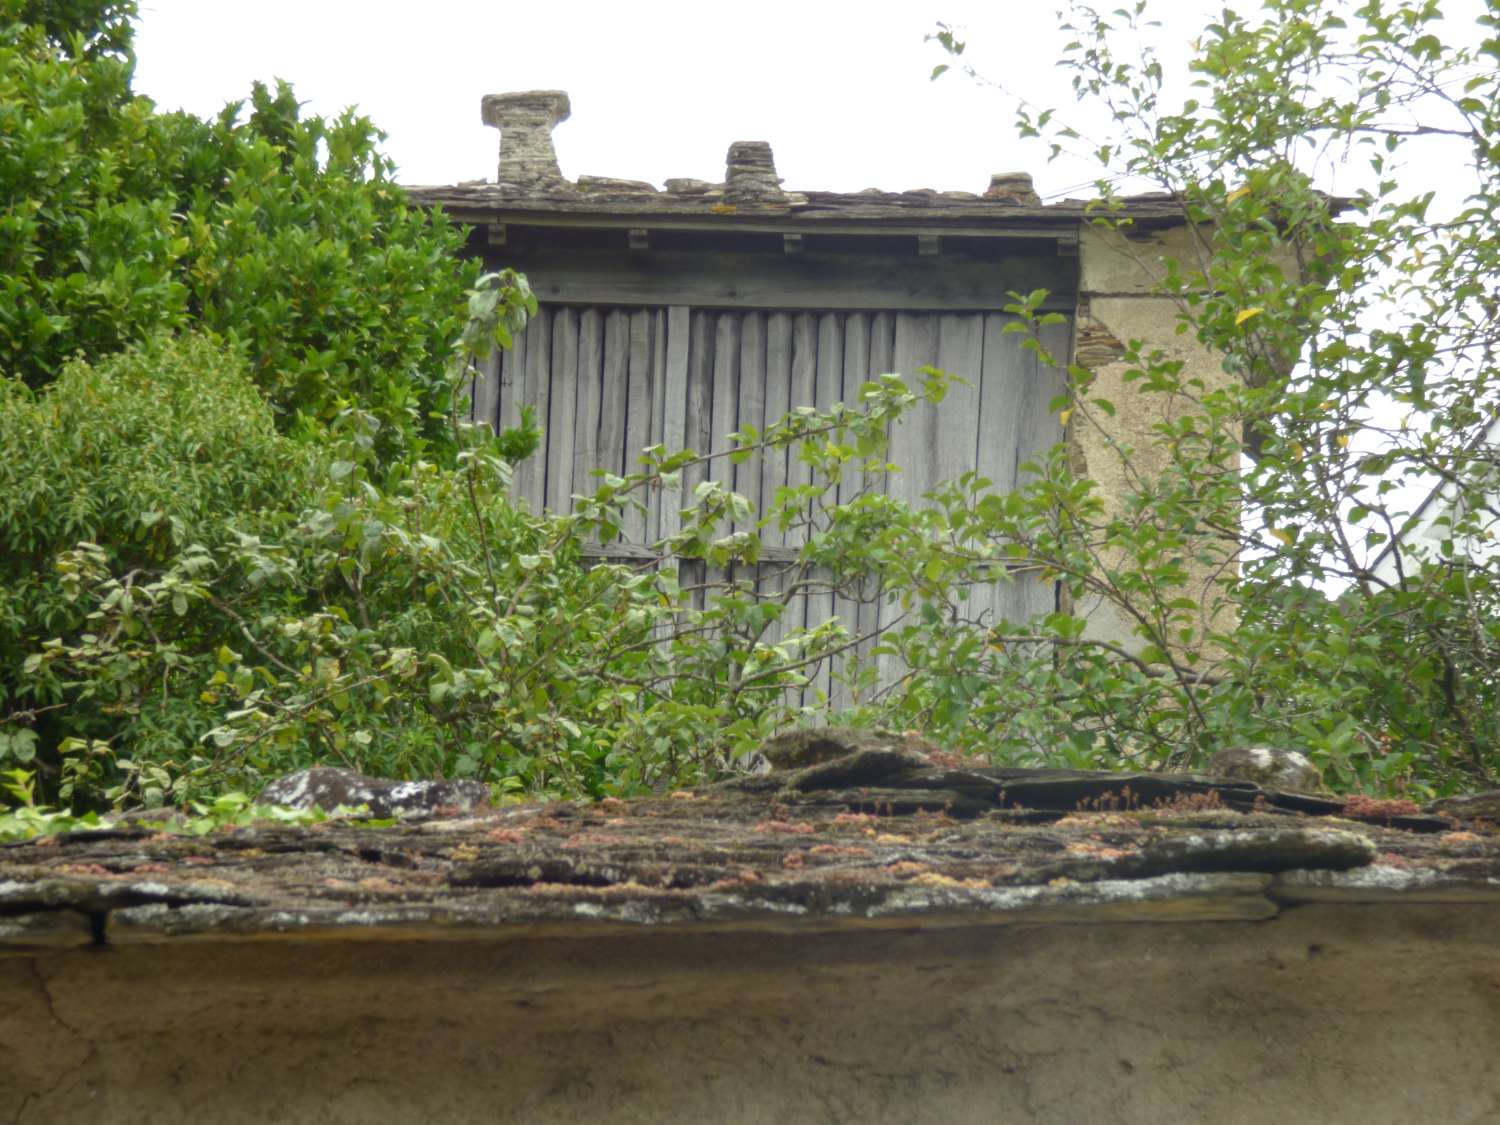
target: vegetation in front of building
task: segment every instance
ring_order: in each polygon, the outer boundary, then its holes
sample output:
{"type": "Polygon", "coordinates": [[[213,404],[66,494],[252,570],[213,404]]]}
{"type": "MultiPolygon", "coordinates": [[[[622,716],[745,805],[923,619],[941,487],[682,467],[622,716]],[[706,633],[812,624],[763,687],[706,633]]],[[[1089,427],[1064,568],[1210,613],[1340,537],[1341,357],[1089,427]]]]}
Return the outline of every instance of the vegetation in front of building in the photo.
{"type": "MultiPolygon", "coordinates": [[[[211,122],[157,111],[130,91],[131,3],[121,0],[0,0],[0,722],[0,760],[16,833],[114,807],[194,804],[238,816],[265,778],[318,761],[390,776],[474,776],[504,792],[604,796],[695,783],[736,767],[772,730],[814,717],[796,694],[818,662],[831,661],[858,703],[845,720],[923,730],[940,743],[1007,763],[1183,769],[1227,745],[1261,742],[1307,753],[1334,789],[1416,797],[1495,784],[1500,627],[1494,557],[1465,547],[1483,537],[1497,469],[1465,437],[1494,412],[1500,96],[1494,19],[1476,42],[1440,38],[1431,4],[1347,10],[1311,0],[1270,0],[1254,22],[1227,16],[1199,42],[1200,100],[1170,112],[1157,102],[1161,72],[1115,59],[1120,18],[1084,14],[1071,60],[1081,97],[1112,107],[1122,137],[1098,152],[1107,166],[1172,189],[1204,238],[1197,259],[1173,263],[1160,288],[1180,301],[1182,327],[1224,355],[1244,381],[1211,389],[1143,346],[1128,346],[1132,392],[1187,402],[1157,433],[1165,464],[1108,504],[1061,447],[1038,459],[1021,489],[1004,495],[971,474],[909,506],[870,490],[840,505],[840,482],[886,472],[886,434],[918,397],[941,399],[949,377],[935,370],[874,380],[853,401],[731,437],[721,458],[780,448],[807,465],[807,485],[781,490],[764,512],[711,481],[682,497],[682,531],[657,546],[665,559],[754,568],[768,526],[803,544],[774,593],[733,585],[695,599],[669,567],[601,563],[589,555],[647,489],[672,489],[705,452],[648,449],[636,473],[608,477],[568,515],[529,512],[509,495],[512,469],[536,447],[535,421],[496,437],[461,420],[473,362],[518,333],[536,303],[519,275],[479,276],[456,256],[462,233],[405,205],[368,121],[304,119],[289,88],[263,89],[211,122]],[[1467,148],[1474,192],[1457,215],[1432,216],[1389,175],[1335,218],[1307,174],[1306,145],[1342,144],[1383,170],[1408,146],[1450,134],[1467,148]],[[1076,606],[1103,601],[1131,625],[1129,643],[1098,638],[1068,609],[1013,623],[970,618],[966,591],[1012,564],[1046,573],[1076,606]],[[1471,497],[1434,557],[1387,581],[1370,570],[1370,556],[1397,531],[1406,478],[1454,480],[1471,497]],[[795,597],[837,590],[899,600],[901,624],[867,639],[836,619],[806,631],[779,624],[795,597]],[[1206,634],[1189,576],[1217,566],[1236,627],[1206,634]],[[894,685],[876,677],[886,658],[910,670],[894,685]]],[[[1107,429],[1115,408],[1072,366],[1069,424],[1107,429]]],[[[1015,328],[1039,351],[1044,293],[1015,295],[1015,328]]],[[[1074,142],[1058,116],[1023,108],[1022,130],[1074,142]]],[[[1106,194],[1099,224],[1128,223],[1106,194]]]]}

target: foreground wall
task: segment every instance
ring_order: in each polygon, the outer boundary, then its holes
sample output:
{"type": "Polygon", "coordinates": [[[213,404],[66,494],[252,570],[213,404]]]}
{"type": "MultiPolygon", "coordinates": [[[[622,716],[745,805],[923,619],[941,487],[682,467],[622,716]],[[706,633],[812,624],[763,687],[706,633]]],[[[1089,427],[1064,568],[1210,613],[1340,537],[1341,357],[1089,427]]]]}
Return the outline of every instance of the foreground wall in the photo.
{"type": "Polygon", "coordinates": [[[1500,908],[1492,905],[1321,905],[1290,906],[1266,922],[1034,925],[808,933],[610,931],[584,939],[541,936],[477,942],[358,940],[134,944],[0,957],[0,1120],[12,1122],[372,1122],[906,1122],[1177,1123],[1492,1122],[1500,1119],[1500,1074],[1493,1065],[1500,1036],[1500,908]]]}

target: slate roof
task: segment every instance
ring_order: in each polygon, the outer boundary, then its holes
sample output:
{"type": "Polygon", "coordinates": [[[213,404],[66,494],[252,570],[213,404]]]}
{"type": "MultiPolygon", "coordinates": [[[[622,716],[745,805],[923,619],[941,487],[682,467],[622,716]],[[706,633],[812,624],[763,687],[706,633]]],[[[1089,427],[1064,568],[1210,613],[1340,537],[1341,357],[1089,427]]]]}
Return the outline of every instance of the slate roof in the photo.
{"type": "Polygon", "coordinates": [[[1303,901],[1500,903],[1500,840],[1492,800],[1448,816],[1414,813],[1404,806],[1271,791],[1246,782],[1192,775],[998,769],[956,760],[913,739],[858,736],[815,761],[699,789],[642,799],[521,805],[461,814],[446,809],[385,828],[362,827],[345,817],[303,827],[265,824],[196,837],[125,819],[107,829],[0,846],[0,952],[85,945],[277,938],[378,940],[610,932],[623,928],[820,930],[1037,923],[1258,920],[1303,901]]]}
{"type": "MultiPolygon", "coordinates": [[[[1019,202],[1014,198],[991,198],[975,193],[926,189],[892,192],[873,189],[854,193],[809,191],[727,201],[723,185],[705,185],[685,191],[657,191],[652,185],[584,176],[576,185],[551,188],[479,181],[447,186],[410,186],[405,189],[414,203],[442,208],[462,221],[482,221],[500,216],[574,215],[580,217],[709,222],[731,230],[775,220],[779,227],[816,231],[866,223],[1043,231],[1075,226],[1087,216],[1101,213],[1097,202],[1072,198],[1048,204],[1019,202]]],[[[1141,223],[1178,224],[1184,219],[1180,202],[1165,193],[1152,193],[1121,200],[1127,214],[1141,223]]]]}

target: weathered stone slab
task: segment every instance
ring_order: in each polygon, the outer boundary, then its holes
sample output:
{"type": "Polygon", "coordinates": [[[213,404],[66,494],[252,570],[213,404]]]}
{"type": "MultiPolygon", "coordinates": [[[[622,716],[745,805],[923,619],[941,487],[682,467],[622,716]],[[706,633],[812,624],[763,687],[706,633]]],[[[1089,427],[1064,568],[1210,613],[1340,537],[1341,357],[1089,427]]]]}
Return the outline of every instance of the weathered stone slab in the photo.
{"type": "Polygon", "coordinates": [[[481,782],[458,780],[428,780],[396,781],[369,777],[347,769],[328,767],[312,767],[285,775],[270,782],[259,795],[258,803],[301,809],[317,808],[326,811],[367,806],[373,816],[381,818],[397,815],[429,815],[441,809],[465,811],[489,804],[490,788],[481,782]]]}
{"type": "Polygon", "coordinates": [[[32,913],[0,915],[0,956],[20,955],[44,949],[52,950],[84,947],[94,943],[93,923],[89,915],[73,910],[45,910],[32,913]]]}
{"type": "Polygon", "coordinates": [[[1500,877],[1468,878],[1429,868],[1406,867],[1384,863],[1352,870],[1292,870],[1278,875],[1271,889],[1273,897],[1284,902],[1500,904],[1500,877]]]}

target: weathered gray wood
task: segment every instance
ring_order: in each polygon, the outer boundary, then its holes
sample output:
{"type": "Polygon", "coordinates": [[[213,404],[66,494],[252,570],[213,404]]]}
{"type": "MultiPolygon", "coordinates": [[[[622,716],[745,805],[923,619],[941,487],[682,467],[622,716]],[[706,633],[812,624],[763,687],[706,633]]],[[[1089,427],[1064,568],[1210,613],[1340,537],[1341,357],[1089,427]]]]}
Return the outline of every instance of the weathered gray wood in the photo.
{"type": "MultiPolygon", "coordinates": [[[[875,375],[889,369],[889,314],[874,314],[859,312],[846,314],[843,355],[842,401],[851,409],[860,409],[859,393],[861,386],[875,375]]],[[[879,606],[856,596],[837,596],[835,600],[835,610],[852,636],[877,626],[879,606]]],[[[839,679],[852,654],[866,659],[873,644],[867,641],[848,654],[836,658],[830,668],[833,679],[830,690],[832,706],[837,709],[849,706],[854,702],[853,696],[839,679]]],[[[838,503],[851,503],[871,487],[883,488],[884,475],[873,481],[861,473],[855,472],[845,476],[838,490],[838,503]]]]}
{"type": "Polygon", "coordinates": [[[818,356],[815,405],[824,411],[843,399],[843,376],[845,324],[846,316],[841,313],[825,313],[818,318],[818,356]]]}
{"type": "Polygon", "coordinates": [[[793,410],[799,407],[810,407],[817,402],[817,316],[808,312],[799,312],[792,321],[792,391],[790,395],[793,410]]]}
{"type": "Polygon", "coordinates": [[[873,315],[870,322],[870,342],[869,355],[871,376],[894,371],[894,355],[896,316],[893,312],[883,311],[873,315]]]}
{"type": "MultiPolygon", "coordinates": [[[[688,447],[688,417],[690,405],[689,382],[689,351],[692,317],[690,310],[683,306],[673,306],[666,311],[664,374],[661,394],[663,425],[660,441],[669,453],[688,447]]],[[[681,529],[680,509],[685,500],[683,493],[671,493],[664,490],[657,500],[660,510],[659,537],[665,538],[676,534],[681,529]]]]}
{"type": "MultiPolygon", "coordinates": [[[[843,399],[845,314],[826,313],[818,317],[817,362],[816,367],[814,405],[825,412],[843,399]]],[[[801,625],[810,628],[827,620],[836,613],[835,598],[831,591],[810,593],[803,600],[801,625]]],[[[825,661],[811,672],[809,687],[804,693],[804,703],[812,704],[819,693],[826,697],[831,691],[831,661],[825,661]]],[[[810,513],[814,530],[826,527],[826,518],[821,510],[824,504],[817,504],[810,513]]],[[[812,479],[808,467],[794,457],[800,471],[795,475],[798,481],[812,479]]],[[[838,491],[836,487],[827,495],[825,503],[837,503],[838,491]]],[[[831,575],[816,572],[812,577],[827,580],[831,575]]]]}
{"type": "MultiPolygon", "coordinates": [[[[788,392],[789,409],[813,405],[815,396],[817,355],[817,316],[811,313],[798,313],[792,318],[791,329],[790,378],[788,392]]],[[[791,485],[802,483],[806,478],[806,466],[793,454],[784,462],[783,483],[791,485]]],[[[783,628],[802,628],[805,624],[805,599],[798,598],[795,604],[787,607],[781,623],[783,628]]],[[[789,545],[800,545],[805,536],[805,529],[789,529],[783,540],[789,545]]],[[[777,584],[777,593],[784,592],[786,575],[782,575],[777,584]]]]}
{"type": "MultiPolygon", "coordinates": [[[[1063,388],[1063,379],[1002,333],[1004,317],[959,314],[697,310],[681,305],[666,309],[587,309],[547,306],[502,363],[498,417],[509,424],[525,400],[539,406],[548,430],[545,450],[518,472],[516,492],[566,511],[570,493],[593,489],[592,468],[629,471],[640,448],[651,443],[724,452],[727,434],[751,425],[760,430],[799,404],[827,408],[840,399],[855,405],[859,384],[887,370],[909,374],[931,362],[974,384],[955,384],[940,409],[923,406],[893,436],[889,458],[906,468],[886,481],[851,479],[838,489],[838,502],[848,502],[870,486],[914,503],[939,480],[976,467],[1008,488],[1016,484],[1015,465],[1046,446],[1061,429],[1047,401],[1063,388]]],[[[646,518],[631,517],[622,542],[600,556],[649,562],[647,543],[680,527],[678,510],[697,483],[711,474],[765,509],[781,485],[806,482],[806,466],[783,453],[734,467],[725,458],[685,473],[684,496],[656,494],[646,518]]],[[[774,644],[790,630],[810,627],[838,612],[852,632],[892,625],[904,610],[873,601],[877,590],[798,593],[761,641],[774,644]]],[[[1032,574],[1019,574],[1015,582],[978,587],[956,612],[962,619],[1020,621],[1053,605],[1055,589],[1032,574]]],[[[802,538],[773,527],[764,530],[765,551],[758,568],[739,568],[740,579],[758,578],[762,596],[775,597],[802,574],[786,570],[802,538]]],[[[802,698],[810,704],[823,692],[839,705],[851,701],[833,678],[831,665],[813,670],[802,698]]],[[[731,581],[730,571],[682,563],[677,569],[682,584],[731,581]]],[[[1049,345],[1065,355],[1068,329],[1049,325],[1049,345]]],[[[902,673],[896,661],[882,657],[879,670],[886,685],[902,673]]]]}
{"type": "MultiPolygon", "coordinates": [[[[748,312],[741,314],[724,313],[720,316],[740,316],[740,354],[736,427],[741,431],[754,430],[757,436],[765,424],[766,372],[766,324],[764,312],[748,312]]],[[[733,466],[733,490],[749,499],[754,514],[750,521],[737,523],[736,528],[743,531],[753,528],[761,509],[761,462],[757,456],[733,466]]],[[[729,481],[728,473],[719,479],[729,481]]]]}
{"type": "Polygon", "coordinates": [[[574,443],[577,414],[579,321],[578,310],[560,306],[553,315],[552,392],[549,403],[549,438],[546,448],[546,507],[554,513],[570,511],[573,486],[574,443]]]}
{"type": "Polygon", "coordinates": [[[534,454],[517,466],[513,484],[514,494],[523,500],[535,512],[544,507],[547,457],[547,443],[551,439],[548,414],[552,387],[552,310],[542,306],[523,334],[525,341],[525,401],[534,407],[537,425],[543,429],[543,442],[534,454]]]}
{"type": "Polygon", "coordinates": [[[496,427],[503,382],[506,376],[501,353],[496,350],[478,363],[476,376],[470,383],[471,400],[469,416],[473,421],[488,424],[493,431],[496,427]]]}
{"type": "MultiPolygon", "coordinates": [[[[932,407],[919,403],[899,419],[893,427],[890,443],[890,459],[900,470],[891,474],[886,488],[890,495],[915,506],[928,483],[923,478],[932,458],[933,425],[929,425],[932,407]]],[[[937,352],[937,318],[920,314],[898,313],[895,318],[895,342],[892,360],[894,370],[905,378],[909,386],[914,388],[920,383],[919,369],[934,362],[937,352]]]]}
{"type": "Polygon", "coordinates": [[[631,306],[684,305],[703,308],[814,310],[988,311],[1008,303],[1010,290],[1044,288],[1052,294],[1045,308],[1071,309],[1075,270],[1061,259],[1018,257],[987,261],[954,254],[936,257],[824,254],[810,250],[800,255],[652,251],[627,255],[606,251],[542,250],[505,261],[525,273],[540,300],[576,305],[631,306]]]}
{"type": "Polygon", "coordinates": [[[651,443],[653,402],[656,394],[655,337],[657,310],[639,310],[629,314],[628,387],[626,397],[626,415],[621,473],[630,473],[639,470],[641,452],[651,443]]]}
{"type": "Polygon", "coordinates": [[[592,471],[598,466],[600,450],[599,445],[602,423],[605,313],[600,309],[586,308],[579,313],[574,440],[571,480],[572,494],[591,494],[598,485],[592,471]]]}
{"type": "MultiPolygon", "coordinates": [[[[870,379],[875,371],[871,355],[871,313],[848,313],[845,318],[841,401],[851,410],[861,409],[859,395],[861,386],[870,379]]],[[[856,473],[845,477],[838,490],[838,500],[841,504],[850,502],[863,491],[865,484],[861,474],[856,473]]]]}
{"type": "Polygon", "coordinates": [[[605,315],[600,417],[594,468],[620,474],[625,470],[629,448],[627,440],[630,432],[629,405],[631,386],[631,366],[634,360],[635,345],[632,337],[634,313],[614,308],[605,315]]]}
{"type": "MultiPolygon", "coordinates": [[[[713,431],[714,375],[717,365],[717,323],[713,313],[694,311],[690,315],[690,341],[687,359],[687,405],[685,421],[684,447],[693,449],[700,456],[708,454],[713,446],[713,431]]],[[[691,506],[696,487],[708,478],[709,465],[700,463],[683,469],[681,507],[691,506]]]]}
{"type": "MultiPolygon", "coordinates": [[[[921,505],[921,495],[930,486],[930,480],[924,478],[930,473],[933,459],[933,427],[928,425],[930,405],[919,404],[893,424],[890,442],[890,460],[900,470],[889,473],[885,489],[889,495],[913,507],[921,505]]],[[[935,361],[938,342],[938,319],[932,315],[896,313],[892,366],[912,387],[918,383],[917,370],[935,361]]],[[[900,590],[888,590],[880,603],[878,623],[881,630],[894,626],[906,611],[899,603],[900,590]]],[[[890,654],[876,658],[882,684],[891,683],[902,674],[899,661],[890,654]]]]}
{"type": "MultiPolygon", "coordinates": [[[[849,407],[856,406],[858,388],[869,375],[869,314],[850,312],[843,317],[842,365],[839,400],[849,407]]],[[[829,705],[833,710],[843,709],[851,703],[849,692],[839,678],[848,657],[840,655],[827,662],[829,705]]],[[[858,601],[840,594],[833,597],[832,611],[852,634],[858,630],[858,601]]],[[[861,483],[857,474],[845,475],[837,489],[835,499],[841,505],[857,496],[861,483]]]]}
{"type": "Polygon", "coordinates": [[[983,318],[976,315],[947,315],[939,318],[939,339],[935,365],[953,377],[943,402],[935,407],[926,405],[933,447],[930,475],[925,483],[929,488],[941,482],[954,481],[974,468],[978,439],[982,373],[983,318]]]}
{"type": "MultiPolygon", "coordinates": [[[[716,454],[726,451],[731,445],[728,435],[738,430],[740,367],[740,320],[736,315],[718,314],[713,318],[715,339],[713,360],[712,399],[711,451],[716,454]]],[[[708,468],[710,477],[732,488],[733,471],[726,456],[713,461],[708,468]]]]}
{"type": "MultiPolygon", "coordinates": [[[[1043,365],[1034,351],[1024,346],[1025,335],[1003,330],[1012,319],[994,313],[985,318],[984,369],[980,413],[980,440],[976,460],[977,471],[993,482],[992,489],[1003,494],[1023,485],[1027,479],[1020,466],[1063,440],[1063,425],[1049,404],[1067,390],[1064,371],[1043,365]]],[[[1012,581],[993,586],[991,610],[993,620],[1023,623],[1035,614],[1055,609],[1055,583],[1042,581],[1036,571],[1012,572],[1012,581]]],[[[1070,324],[1042,326],[1039,337],[1041,345],[1066,364],[1072,335],[1070,324]]]]}
{"type": "MultiPolygon", "coordinates": [[[[764,423],[769,426],[787,414],[790,407],[792,368],[792,319],[787,313],[772,313],[767,318],[766,341],[764,423]]],[[[788,451],[781,449],[761,454],[761,491],[763,510],[768,511],[773,504],[777,490],[788,483],[788,451]]],[[[787,536],[776,523],[771,523],[762,531],[762,541],[769,546],[784,546],[787,542],[787,536]]]]}
{"type": "Polygon", "coordinates": [[[1042,367],[1036,354],[1024,346],[1025,336],[1004,330],[1015,318],[993,315],[985,317],[985,348],[979,445],[975,464],[980,474],[991,480],[996,491],[1008,492],[1022,483],[1020,464],[1063,439],[1063,429],[1058,416],[1048,408],[1051,399],[1066,392],[1066,380],[1060,371],[1042,367]]]}
{"type": "Polygon", "coordinates": [[[524,401],[526,391],[525,362],[527,333],[524,329],[514,337],[511,347],[501,352],[498,348],[493,356],[499,364],[499,376],[494,412],[496,419],[494,428],[497,433],[516,425],[519,417],[520,404],[524,401]]]}
{"type": "MultiPolygon", "coordinates": [[[[649,402],[642,409],[646,417],[646,435],[639,448],[630,454],[630,462],[624,467],[638,473],[643,466],[639,459],[643,449],[663,444],[666,439],[666,402],[663,397],[666,392],[666,309],[649,309],[646,331],[651,339],[651,353],[646,361],[648,365],[649,402]]],[[[651,489],[639,498],[646,505],[645,522],[641,532],[647,543],[655,543],[661,536],[661,510],[670,505],[663,502],[666,498],[660,489],[651,489]]]]}

